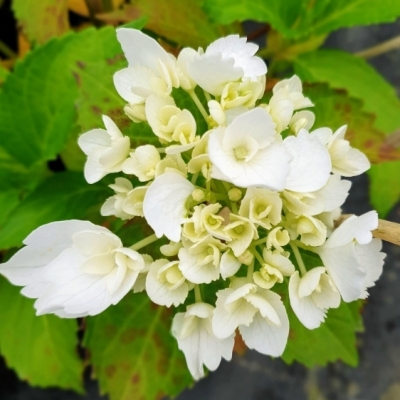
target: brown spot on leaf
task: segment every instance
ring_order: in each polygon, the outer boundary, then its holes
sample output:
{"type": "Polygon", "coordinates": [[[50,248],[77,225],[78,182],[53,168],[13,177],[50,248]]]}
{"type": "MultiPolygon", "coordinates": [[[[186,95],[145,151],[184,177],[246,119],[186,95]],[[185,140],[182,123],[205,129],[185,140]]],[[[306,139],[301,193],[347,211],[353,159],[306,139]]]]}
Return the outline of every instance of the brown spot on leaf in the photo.
{"type": "Polygon", "coordinates": [[[133,375],[131,379],[131,383],[135,385],[137,385],[140,381],[140,375],[137,373],[133,375]]]}
{"type": "Polygon", "coordinates": [[[101,109],[97,106],[93,105],[92,107],[91,105],[91,110],[97,115],[101,115],[102,113],[101,109]]]}
{"type": "Polygon", "coordinates": [[[85,69],[86,65],[84,62],[78,60],[76,63],[77,65],[80,69],[85,69]]]}
{"type": "Polygon", "coordinates": [[[81,85],[81,78],[79,74],[77,74],[74,70],[73,72],[73,76],[75,80],[78,87],[82,86],[81,85]]]}
{"type": "Polygon", "coordinates": [[[121,336],[121,341],[123,344],[127,344],[131,342],[135,339],[136,335],[136,332],[134,328],[128,328],[121,336]]]}
{"type": "Polygon", "coordinates": [[[105,368],[105,372],[106,376],[110,379],[115,375],[117,369],[115,365],[110,365],[105,368]]]}

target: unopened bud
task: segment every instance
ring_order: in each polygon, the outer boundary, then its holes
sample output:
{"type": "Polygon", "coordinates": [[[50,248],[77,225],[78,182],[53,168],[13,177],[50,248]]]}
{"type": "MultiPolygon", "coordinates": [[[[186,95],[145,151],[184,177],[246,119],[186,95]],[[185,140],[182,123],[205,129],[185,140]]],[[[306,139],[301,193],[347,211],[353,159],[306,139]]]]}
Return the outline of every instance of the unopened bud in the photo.
{"type": "Polygon", "coordinates": [[[182,246],[181,242],[172,242],[172,241],[168,244],[164,245],[160,247],[160,251],[164,256],[169,257],[176,256],[179,252],[179,251],[182,246]]]}
{"type": "Polygon", "coordinates": [[[201,189],[195,189],[192,193],[192,197],[196,202],[200,202],[204,200],[205,198],[205,194],[203,190],[201,189]]]}
{"type": "Polygon", "coordinates": [[[230,200],[230,201],[235,202],[239,201],[242,197],[242,193],[240,189],[237,188],[233,188],[228,191],[228,196],[230,200]]]}
{"type": "Polygon", "coordinates": [[[238,259],[242,264],[249,265],[253,262],[254,258],[253,252],[252,254],[249,250],[246,250],[243,254],[238,257],[238,259]]]}

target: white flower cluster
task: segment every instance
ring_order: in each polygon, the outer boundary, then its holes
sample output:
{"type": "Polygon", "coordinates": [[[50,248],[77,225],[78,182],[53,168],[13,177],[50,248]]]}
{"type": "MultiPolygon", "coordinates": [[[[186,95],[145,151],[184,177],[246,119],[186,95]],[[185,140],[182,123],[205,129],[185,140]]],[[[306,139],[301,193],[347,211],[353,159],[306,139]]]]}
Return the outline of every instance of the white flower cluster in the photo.
{"type": "Polygon", "coordinates": [[[376,212],[350,217],[336,229],[334,225],[352,183],[341,179],[364,173],[370,165],[366,157],[345,139],[345,125],[333,133],[329,128],[312,129],[315,117],[308,109],[314,104],[302,94],[302,84],[297,76],[278,82],[268,103],[263,101],[267,68],[264,62],[254,55],[259,47],[235,35],[217,40],[205,50],[182,49],[177,59],[163,49],[155,40],[136,30],[121,28],[116,32],[130,66],[114,75],[115,88],[126,102],[125,112],[133,122],[149,124],[159,145],[146,144],[132,149],[130,138],[123,135],[111,119],[104,116],[105,129],[94,129],[79,137],[79,145],[87,156],[85,178],[91,184],[111,173],[124,173],[127,177],[117,177],[111,188],[116,193],[104,203],[100,213],[126,220],[143,216],[155,234],[125,248],[120,239],[107,229],[85,221],[56,222],[41,227],[26,238],[24,247],[0,268],[0,272],[16,285],[24,286],[22,293],[36,299],[37,314],[53,313],[66,318],[98,314],[119,301],[130,291],[145,291],[154,303],[169,307],[185,304],[186,312],[175,313],[171,329],[195,379],[204,376],[204,366],[215,371],[222,358],[231,359],[236,329],[249,348],[276,357],[283,353],[288,338],[289,319],[280,295],[288,292],[292,310],[307,329],[315,329],[323,322],[328,309],[338,307],[341,301],[350,302],[367,296],[367,291],[381,275],[384,256],[380,240],[372,238],[371,231],[377,228],[378,221],[376,212]],[[209,129],[204,133],[190,110],[178,108],[175,96],[177,88],[186,92],[205,119],[209,129]],[[160,247],[163,258],[158,260],[137,251],[164,236],[171,242],[160,247]],[[315,267],[303,262],[303,252],[313,252],[320,265],[315,267]]]}

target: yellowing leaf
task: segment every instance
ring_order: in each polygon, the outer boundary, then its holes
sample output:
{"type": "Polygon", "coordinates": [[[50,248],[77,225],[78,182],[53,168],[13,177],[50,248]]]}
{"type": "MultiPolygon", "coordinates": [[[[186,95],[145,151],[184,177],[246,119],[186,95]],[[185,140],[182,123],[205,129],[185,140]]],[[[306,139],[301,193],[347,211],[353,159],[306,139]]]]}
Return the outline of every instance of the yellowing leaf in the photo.
{"type": "Polygon", "coordinates": [[[44,43],[53,37],[62,35],[70,29],[69,24],[68,17],[67,0],[42,0],[38,1],[34,0],[13,0],[13,7],[16,17],[21,25],[28,38],[33,42],[44,43]]]}
{"type": "MultiPolygon", "coordinates": [[[[89,17],[89,11],[85,0],[68,0],[68,8],[72,11],[83,16],[89,17]]],[[[114,9],[116,9],[126,0],[112,0],[114,9]]]]}
{"type": "Polygon", "coordinates": [[[400,150],[393,147],[386,143],[386,135],[374,126],[375,122],[375,116],[364,111],[363,106],[363,102],[348,96],[346,91],[330,89],[327,85],[311,85],[305,86],[305,93],[313,102],[315,106],[312,110],[316,116],[316,120],[314,128],[327,126],[334,130],[345,124],[348,125],[346,136],[353,146],[364,152],[372,163],[379,163],[389,161],[400,160],[400,150]]]}
{"type": "Polygon", "coordinates": [[[140,17],[148,17],[146,28],[151,30],[157,34],[166,38],[183,46],[190,46],[196,48],[200,46],[206,46],[211,42],[224,35],[235,31],[231,26],[223,27],[209,21],[208,17],[201,8],[202,0],[185,1],[177,0],[133,0],[130,5],[126,5],[123,9],[109,13],[97,15],[98,18],[109,22],[127,22],[140,17]]]}

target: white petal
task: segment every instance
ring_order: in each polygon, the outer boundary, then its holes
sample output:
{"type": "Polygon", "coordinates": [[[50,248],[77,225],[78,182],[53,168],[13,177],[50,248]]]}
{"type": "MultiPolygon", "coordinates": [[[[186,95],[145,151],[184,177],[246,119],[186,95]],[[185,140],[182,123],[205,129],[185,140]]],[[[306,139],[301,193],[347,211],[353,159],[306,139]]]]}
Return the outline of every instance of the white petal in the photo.
{"type": "MultiPolygon", "coordinates": [[[[311,295],[314,291],[318,285],[320,281],[321,275],[325,273],[326,269],[322,267],[318,267],[310,270],[302,277],[298,285],[297,291],[298,297],[303,298],[311,295]]],[[[298,271],[297,274],[298,276],[298,271]]]]}
{"type": "Polygon", "coordinates": [[[226,338],[232,335],[239,325],[249,325],[251,322],[257,310],[243,298],[235,301],[229,309],[229,311],[224,307],[228,296],[235,291],[232,289],[224,289],[217,292],[217,298],[216,307],[212,321],[212,326],[214,334],[219,338],[226,338]]]}
{"type": "Polygon", "coordinates": [[[345,220],[332,234],[324,245],[325,248],[330,248],[339,247],[345,245],[354,239],[360,244],[368,244],[372,239],[372,235],[371,231],[377,229],[378,225],[378,216],[376,211],[371,211],[358,217],[353,215],[345,220]]]}
{"type": "Polygon", "coordinates": [[[299,286],[301,283],[301,279],[297,270],[290,278],[289,285],[289,291],[290,303],[293,310],[296,315],[302,324],[307,328],[311,330],[319,327],[324,320],[326,313],[326,309],[318,308],[310,296],[299,298],[299,286]]]}
{"type": "Polygon", "coordinates": [[[109,134],[106,130],[102,129],[94,129],[81,135],[78,139],[78,144],[82,150],[86,155],[90,155],[94,151],[100,148],[106,149],[110,146],[111,142],[111,138],[109,134]]]}
{"type": "Polygon", "coordinates": [[[262,292],[264,297],[273,307],[277,313],[281,322],[281,326],[276,326],[268,320],[262,317],[260,313],[256,313],[251,324],[247,326],[240,325],[239,330],[246,344],[250,349],[254,349],[263,354],[270,355],[274,357],[279,357],[283,352],[286,346],[289,332],[289,322],[286,310],[281,300],[279,295],[268,290],[259,289],[258,291],[262,292]]]}
{"type": "Polygon", "coordinates": [[[147,191],[143,203],[143,210],[146,220],[153,229],[158,237],[165,236],[172,241],[179,242],[181,233],[181,224],[183,223],[187,213],[186,204],[186,200],[195,188],[191,183],[180,175],[170,172],[162,175],[155,179],[147,191]]]}
{"type": "MultiPolygon", "coordinates": [[[[382,273],[383,269],[384,259],[386,255],[380,251],[382,248],[382,241],[378,239],[372,239],[371,242],[365,245],[356,244],[355,249],[357,259],[362,266],[366,271],[366,278],[364,284],[364,288],[366,289],[375,285],[375,281],[377,281],[382,273]]],[[[365,292],[362,298],[366,297],[368,293],[365,292]]]]}
{"type": "Polygon", "coordinates": [[[236,273],[240,268],[242,264],[237,258],[233,255],[231,250],[228,250],[222,255],[220,265],[220,270],[222,278],[225,279],[235,275],[236,273]]]}
{"type": "Polygon", "coordinates": [[[312,192],[318,190],[324,186],[328,180],[332,167],[329,153],[325,147],[320,141],[313,137],[306,130],[301,130],[297,137],[291,136],[285,139],[283,143],[288,152],[294,157],[291,164],[290,172],[287,179],[286,185],[286,189],[296,191],[301,193],[308,192],[312,192]]]}
{"type": "Polygon", "coordinates": [[[345,302],[350,302],[358,299],[362,292],[366,274],[365,270],[359,264],[355,254],[354,242],[352,242],[338,248],[324,248],[325,246],[319,248],[318,252],[333,282],[338,289],[342,297],[345,302]]]}

